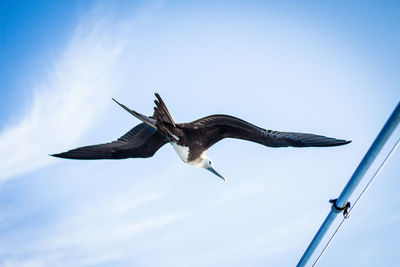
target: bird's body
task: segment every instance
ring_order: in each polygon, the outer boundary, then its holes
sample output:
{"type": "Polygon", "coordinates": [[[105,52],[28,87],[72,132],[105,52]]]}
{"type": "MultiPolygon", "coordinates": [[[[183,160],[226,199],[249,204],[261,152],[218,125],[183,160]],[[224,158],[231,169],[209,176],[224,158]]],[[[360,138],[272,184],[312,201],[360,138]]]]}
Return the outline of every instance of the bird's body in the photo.
{"type": "Polygon", "coordinates": [[[263,129],[238,118],[226,115],[213,115],[202,118],[189,123],[184,123],[176,124],[165,105],[160,96],[156,94],[157,100],[155,100],[156,106],[152,117],[147,117],[132,110],[114,100],[123,108],[143,122],[132,129],[116,141],[109,143],[78,148],[63,153],[52,155],[60,158],[81,159],[112,159],[135,158],[144,158],[153,156],[160,147],[167,143],[171,144],[179,156],[184,162],[196,167],[200,167],[208,169],[221,178],[225,180],[225,178],[216,172],[210,159],[207,157],[206,152],[212,145],[225,138],[236,138],[254,142],[271,147],[285,147],[289,146],[298,147],[314,147],[337,146],[346,144],[352,141],[343,140],[317,135],[304,133],[282,132],[263,129]]]}

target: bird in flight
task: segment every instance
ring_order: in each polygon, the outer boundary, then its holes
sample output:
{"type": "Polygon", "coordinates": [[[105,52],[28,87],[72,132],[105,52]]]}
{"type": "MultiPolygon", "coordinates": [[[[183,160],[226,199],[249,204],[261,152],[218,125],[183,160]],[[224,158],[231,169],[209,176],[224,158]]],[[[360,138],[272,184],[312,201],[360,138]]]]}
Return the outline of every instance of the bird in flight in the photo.
{"type": "Polygon", "coordinates": [[[206,153],[212,145],[225,138],[235,138],[255,142],[270,147],[324,147],[345,145],[352,142],[319,135],[305,133],[283,132],[264,129],[232,116],[226,115],[212,115],[187,123],[175,123],[160,95],[155,93],[156,98],[153,116],[148,117],[130,109],[113,98],[115,102],[142,122],[115,141],[108,143],[81,147],[57,154],[53,154],[54,157],[73,159],[110,159],[143,158],[152,157],[158,149],[167,143],[171,144],[181,159],[190,165],[207,169],[225,181],[224,177],[215,170],[213,163],[206,153]]]}

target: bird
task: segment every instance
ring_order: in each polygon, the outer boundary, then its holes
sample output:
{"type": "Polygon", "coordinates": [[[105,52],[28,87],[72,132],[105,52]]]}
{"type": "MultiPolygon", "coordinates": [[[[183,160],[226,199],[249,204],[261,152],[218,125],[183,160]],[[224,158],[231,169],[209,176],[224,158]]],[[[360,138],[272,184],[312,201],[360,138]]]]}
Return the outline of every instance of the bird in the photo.
{"type": "Polygon", "coordinates": [[[183,162],[192,166],[206,169],[225,181],[227,179],[215,170],[213,162],[206,154],[207,150],[216,143],[225,138],[235,138],[255,142],[268,147],[328,147],[345,145],[351,142],[346,140],[333,138],[315,134],[267,130],[252,124],[246,121],[229,115],[217,114],[204,117],[188,123],[175,123],[163,100],[158,93],[155,93],[153,116],[145,116],[129,108],[112,98],[117,104],[142,122],[115,141],[107,143],[81,147],[61,153],[50,155],[59,158],[87,160],[106,159],[151,158],[165,143],[170,143],[183,162]]]}

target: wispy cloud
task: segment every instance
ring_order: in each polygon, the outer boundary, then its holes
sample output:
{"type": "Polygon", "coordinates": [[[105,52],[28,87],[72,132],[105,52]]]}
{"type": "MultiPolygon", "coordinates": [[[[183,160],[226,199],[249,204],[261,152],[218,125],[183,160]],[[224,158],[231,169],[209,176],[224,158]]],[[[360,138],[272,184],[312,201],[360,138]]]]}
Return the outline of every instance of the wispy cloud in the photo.
{"type": "MultiPolygon", "coordinates": [[[[362,71],[347,62],[357,62],[350,53],[336,49],[336,43],[320,37],[319,32],[303,36],[302,21],[266,20],[260,17],[251,22],[256,12],[235,12],[229,17],[225,5],[213,15],[191,3],[185,10],[181,5],[170,5],[157,14],[157,20],[149,20],[148,14],[158,7],[159,2],[137,8],[132,12],[122,5],[126,20],[109,15],[109,8],[98,8],[83,17],[60,54],[49,65],[46,78],[33,82],[34,98],[28,111],[17,124],[8,126],[0,135],[0,182],[25,173],[30,178],[9,180],[1,186],[0,203],[0,266],[13,266],[286,266],[295,264],[329,208],[327,198],[340,190],[365,146],[360,141],[369,136],[365,125],[359,124],[358,112],[372,122],[370,114],[379,112],[378,108],[372,111],[365,95],[371,83],[360,78],[362,71]],[[84,133],[95,139],[112,127],[102,127],[97,134],[91,131],[100,117],[105,124],[118,117],[107,115],[107,107],[119,109],[109,101],[112,95],[141,112],[151,111],[151,92],[154,88],[160,90],[177,121],[188,121],[198,116],[221,112],[234,115],[272,129],[308,131],[346,138],[345,130],[354,141],[350,147],[330,149],[270,149],[238,140],[224,140],[208,152],[228,179],[226,184],[209,173],[183,164],[169,145],[162,148],[153,158],[116,161],[67,161],[33,173],[53,160],[47,154],[72,148],[79,142],[86,144],[84,133]],[[205,105],[200,109],[193,107],[193,99],[205,105]]],[[[392,215],[385,225],[391,236],[399,218],[392,215]]],[[[370,222],[368,210],[363,221],[370,222]]],[[[349,242],[343,248],[352,246],[349,242]]]]}
{"type": "Polygon", "coordinates": [[[130,218],[129,214],[139,213],[141,208],[150,205],[156,201],[161,199],[162,195],[141,196],[131,198],[130,202],[135,203],[129,209],[117,214],[115,213],[115,209],[120,202],[118,198],[107,198],[110,202],[108,207],[100,207],[93,212],[72,214],[72,220],[64,222],[52,229],[46,237],[30,245],[27,249],[29,256],[36,255],[40,255],[41,261],[48,261],[53,264],[67,263],[70,262],[81,266],[104,263],[114,260],[123,260],[126,256],[127,244],[138,242],[146,235],[163,228],[170,224],[175,222],[185,216],[185,214],[175,213],[166,213],[138,219],[130,218]],[[54,254],[58,257],[53,258],[54,254]]]}
{"type": "Polygon", "coordinates": [[[34,170],[50,163],[51,159],[48,154],[59,149],[62,143],[64,148],[75,143],[86,131],[92,127],[96,117],[100,116],[105,110],[112,92],[116,89],[117,84],[114,80],[115,74],[115,69],[124,48],[124,40],[106,18],[93,13],[90,18],[76,27],[62,54],[55,59],[49,66],[46,79],[39,81],[33,81],[34,87],[34,96],[31,107],[20,122],[5,129],[0,135],[0,182],[8,178],[34,170]]]}

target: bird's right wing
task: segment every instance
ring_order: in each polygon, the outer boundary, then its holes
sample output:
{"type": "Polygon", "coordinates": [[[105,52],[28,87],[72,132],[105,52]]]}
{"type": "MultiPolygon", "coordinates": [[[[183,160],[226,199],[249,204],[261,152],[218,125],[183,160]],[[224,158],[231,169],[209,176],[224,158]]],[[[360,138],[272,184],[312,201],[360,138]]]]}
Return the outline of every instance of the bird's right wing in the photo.
{"type": "Polygon", "coordinates": [[[142,122],[117,140],[109,143],[82,147],[58,154],[53,154],[52,156],[71,159],[113,159],[136,158],[144,158],[153,156],[158,149],[166,143],[168,142],[165,136],[161,134],[158,130],[142,122]]]}
{"type": "Polygon", "coordinates": [[[207,148],[224,138],[234,138],[246,140],[254,142],[271,147],[286,147],[290,146],[295,147],[315,147],[338,146],[352,142],[348,141],[314,134],[290,132],[283,132],[264,129],[232,116],[224,115],[212,115],[207,117],[197,120],[188,125],[191,127],[203,132],[202,140],[205,148],[207,148]]]}

